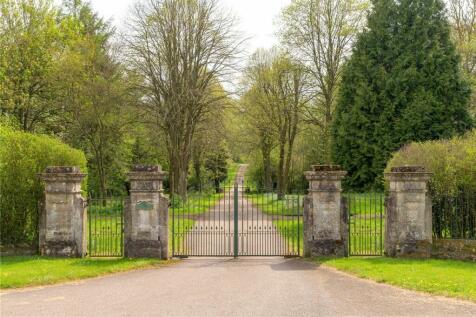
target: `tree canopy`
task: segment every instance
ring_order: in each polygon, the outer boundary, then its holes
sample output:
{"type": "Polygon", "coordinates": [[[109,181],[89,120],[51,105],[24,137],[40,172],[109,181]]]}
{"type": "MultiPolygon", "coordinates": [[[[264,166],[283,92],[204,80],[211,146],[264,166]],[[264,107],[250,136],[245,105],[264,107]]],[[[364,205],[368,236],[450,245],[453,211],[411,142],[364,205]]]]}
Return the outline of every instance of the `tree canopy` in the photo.
{"type": "Polygon", "coordinates": [[[336,113],[332,128],[333,138],[333,156],[335,161],[343,166],[350,174],[347,183],[350,187],[360,189],[382,186],[382,173],[391,154],[403,145],[412,141],[423,141],[449,137],[456,134],[460,134],[472,127],[472,122],[468,113],[470,90],[468,83],[462,77],[459,65],[459,58],[450,37],[450,29],[446,16],[443,2],[439,0],[379,0],[373,2],[374,8],[368,20],[368,27],[358,38],[351,57],[344,70],[336,113]]]}

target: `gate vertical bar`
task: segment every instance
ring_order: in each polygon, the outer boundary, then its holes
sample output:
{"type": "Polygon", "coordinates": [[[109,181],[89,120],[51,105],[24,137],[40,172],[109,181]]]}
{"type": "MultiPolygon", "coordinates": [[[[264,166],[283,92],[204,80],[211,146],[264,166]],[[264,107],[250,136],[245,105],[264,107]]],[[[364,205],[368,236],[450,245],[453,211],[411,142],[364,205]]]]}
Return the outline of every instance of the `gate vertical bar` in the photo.
{"type": "Polygon", "coordinates": [[[120,198],[122,199],[122,211],[120,217],[121,224],[120,229],[120,256],[123,257],[124,255],[124,208],[125,210],[124,198],[120,198]]]}
{"type": "Polygon", "coordinates": [[[238,256],[238,240],[239,242],[238,235],[238,185],[235,181],[234,190],[234,236],[233,234],[234,242],[234,257],[237,258],[238,256]]]}
{"type": "Polygon", "coordinates": [[[88,244],[89,256],[91,256],[92,252],[92,216],[90,212],[89,206],[90,200],[88,200],[88,210],[87,214],[88,220],[89,227],[88,225],[89,233],[89,239],[88,244]]]}
{"type": "Polygon", "coordinates": [[[298,221],[297,219],[298,223],[298,256],[301,256],[301,244],[299,240],[301,238],[300,225],[301,221],[303,221],[303,219],[301,213],[301,207],[303,204],[303,202],[301,202],[301,195],[298,195],[298,221]]]}

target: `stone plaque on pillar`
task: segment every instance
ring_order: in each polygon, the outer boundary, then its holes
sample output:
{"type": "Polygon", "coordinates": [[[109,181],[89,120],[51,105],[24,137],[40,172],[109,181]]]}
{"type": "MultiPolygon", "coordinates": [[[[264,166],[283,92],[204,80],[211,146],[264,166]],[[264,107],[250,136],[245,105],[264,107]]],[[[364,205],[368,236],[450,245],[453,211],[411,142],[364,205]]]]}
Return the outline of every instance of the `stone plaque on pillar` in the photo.
{"type": "Polygon", "coordinates": [[[432,208],[431,199],[428,193],[427,187],[427,183],[431,177],[431,173],[426,172],[424,167],[416,166],[393,167],[390,173],[385,174],[386,178],[389,182],[389,195],[386,200],[386,220],[385,251],[386,255],[394,257],[430,257],[431,253],[432,239],[432,208]]]}
{"type": "Polygon", "coordinates": [[[347,248],[347,210],[345,201],[342,197],[342,189],[341,182],[347,173],[342,170],[340,166],[328,165],[316,165],[312,167],[312,171],[305,172],[306,179],[309,181],[309,192],[305,199],[304,212],[304,256],[346,256],[348,251],[347,248]]]}
{"type": "Polygon", "coordinates": [[[45,173],[39,174],[45,185],[45,198],[40,217],[39,240],[40,255],[52,256],[75,257],[81,257],[85,255],[87,248],[86,237],[84,233],[86,218],[85,205],[85,201],[81,195],[81,183],[86,175],[81,173],[79,167],[47,167],[45,173]]]}
{"type": "Polygon", "coordinates": [[[168,259],[168,201],[162,193],[162,187],[166,172],[162,171],[160,166],[135,166],[133,170],[129,173],[130,189],[130,200],[126,203],[125,222],[125,256],[133,258],[142,257],[154,257],[164,259],[168,259]]]}

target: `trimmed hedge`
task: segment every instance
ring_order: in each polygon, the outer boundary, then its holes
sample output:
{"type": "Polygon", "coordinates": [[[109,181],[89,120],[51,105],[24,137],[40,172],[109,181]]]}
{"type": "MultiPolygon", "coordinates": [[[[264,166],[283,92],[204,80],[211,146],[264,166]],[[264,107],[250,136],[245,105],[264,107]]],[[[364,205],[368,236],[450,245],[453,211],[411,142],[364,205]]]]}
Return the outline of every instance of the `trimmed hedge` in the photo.
{"type": "Polygon", "coordinates": [[[456,137],[449,140],[430,141],[421,143],[412,143],[404,147],[393,155],[393,157],[388,163],[386,171],[388,172],[391,167],[410,165],[420,165],[425,167],[428,171],[433,173],[430,183],[430,190],[434,198],[438,198],[444,196],[456,196],[459,191],[464,190],[476,191],[476,129],[461,137],[456,137]]]}
{"type": "Polygon", "coordinates": [[[37,135],[15,130],[5,125],[0,125],[0,240],[1,244],[18,244],[22,243],[35,244],[38,239],[38,203],[43,197],[43,186],[37,174],[43,172],[47,166],[79,166],[82,172],[87,172],[87,162],[83,152],[72,148],[54,138],[43,135],[37,135]]]}

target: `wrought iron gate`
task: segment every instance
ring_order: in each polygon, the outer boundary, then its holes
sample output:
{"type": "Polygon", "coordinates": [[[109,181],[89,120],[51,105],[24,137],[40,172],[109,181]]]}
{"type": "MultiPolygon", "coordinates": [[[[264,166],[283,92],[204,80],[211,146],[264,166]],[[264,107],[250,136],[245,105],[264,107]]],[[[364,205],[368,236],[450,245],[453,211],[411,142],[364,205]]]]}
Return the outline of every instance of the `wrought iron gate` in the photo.
{"type": "Polygon", "coordinates": [[[123,257],[124,238],[123,234],[124,230],[124,197],[109,197],[105,198],[95,197],[88,198],[88,255],[94,257],[123,257]]]}
{"type": "Polygon", "coordinates": [[[176,257],[203,256],[300,256],[302,247],[302,211],[303,199],[302,195],[287,195],[278,199],[277,194],[271,192],[259,191],[237,183],[233,186],[222,186],[219,193],[208,193],[204,192],[190,193],[186,201],[176,197],[171,199],[171,214],[170,219],[172,234],[172,255],[176,257]]]}
{"type": "Polygon", "coordinates": [[[343,195],[347,200],[349,220],[349,235],[348,239],[349,251],[349,256],[376,256],[383,255],[384,249],[385,214],[384,201],[385,197],[384,193],[347,193],[343,195]]]}

